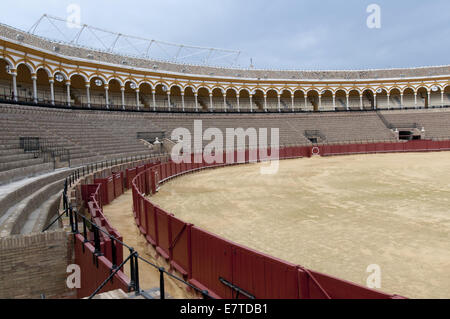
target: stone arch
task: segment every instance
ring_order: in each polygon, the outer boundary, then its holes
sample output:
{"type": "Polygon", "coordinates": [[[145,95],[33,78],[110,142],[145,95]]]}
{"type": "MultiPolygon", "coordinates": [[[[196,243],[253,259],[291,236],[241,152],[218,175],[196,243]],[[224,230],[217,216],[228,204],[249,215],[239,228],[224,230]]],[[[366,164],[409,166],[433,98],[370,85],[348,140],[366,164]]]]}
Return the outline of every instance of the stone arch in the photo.
{"type": "Polygon", "coordinates": [[[138,86],[140,93],[140,102],[141,102],[144,109],[149,109],[154,106],[153,105],[153,96],[152,92],[153,88],[152,83],[147,81],[141,81],[138,86]]]}
{"type": "Polygon", "coordinates": [[[33,89],[32,76],[34,69],[27,63],[23,62],[17,64],[17,93],[19,100],[29,101],[33,101],[33,89]]]}
{"type": "Polygon", "coordinates": [[[253,98],[254,108],[258,111],[265,111],[266,108],[265,103],[264,94],[265,96],[264,90],[260,88],[258,88],[254,90],[253,94],[253,98]]]}
{"type": "Polygon", "coordinates": [[[194,110],[196,109],[195,98],[196,91],[195,87],[191,86],[192,85],[188,85],[184,87],[185,103],[185,109],[189,109],[194,110]]]}
{"type": "Polygon", "coordinates": [[[202,86],[197,89],[198,99],[198,105],[201,110],[205,111],[209,110],[210,106],[210,102],[209,98],[210,92],[209,88],[204,86],[202,86]]]}
{"type": "Polygon", "coordinates": [[[440,107],[442,104],[442,97],[441,93],[443,92],[443,89],[439,83],[434,83],[430,88],[430,106],[435,107],[440,107]]]}
{"type": "Polygon", "coordinates": [[[0,96],[5,99],[13,99],[13,78],[10,71],[14,69],[13,64],[12,64],[8,61],[2,57],[0,57],[0,84],[1,82],[0,89],[0,96]]]}
{"type": "Polygon", "coordinates": [[[444,85],[443,89],[444,95],[444,106],[450,106],[450,83],[446,84],[448,85],[444,85]]]}
{"type": "Polygon", "coordinates": [[[308,103],[307,110],[311,111],[312,110],[315,112],[319,111],[319,92],[315,89],[309,89],[307,92],[307,99],[308,103]]]}
{"type": "Polygon", "coordinates": [[[425,86],[421,86],[416,89],[417,97],[417,107],[422,108],[427,108],[430,106],[428,96],[429,88],[425,86]]]}
{"type": "Polygon", "coordinates": [[[375,109],[376,105],[374,104],[376,103],[375,98],[375,92],[373,88],[364,88],[362,92],[363,104],[363,109],[367,110],[371,110],[375,109]]]}
{"type": "Polygon", "coordinates": [[[13,59],[6,55],[2,55],[1,57],[0,55],[0,61],[4,61],[8,66],[9,64],[10,69],[15,69],[16,67],[13,59]]]}
{"type": "Polygon", "coordinates": [[[233,110],[237,109],[237,105],[238,101],[237,102],[238,91],[236,88],[232,87],[228,87],[226,90],[226,99],[227,109],[233,110]]]}
{"type": "Polygon", "coordinates": [[[376,107],[377,109],[384,108],[388,109],[388,89],[387,89],[384,87],[380,87],[376,89],[376,107]]]}
{"type": "Polygon", "coordinates": [[[274,111],[278,111],[278,98],[279,92],[275,88],[271,88],[266,91],[267,101],[267,109],[270,110],[274,111]]]}
{"type": "Polygon", "coordinates": [[[301,89],[297,89],[293,91],[294,99],[294,108],[298,110],[306,109],[305,100],[305,92],[301,89]]]}
{"type": "Polygon", "coordinates": [[[401,101],[401,94],[402,90],[398,87],[393,87],[389,90],[390,102],[390,107],[388,108],[394,108],[394,109],[403,107],[402,106],[401,101]]]}
{"type": "Polygon", "coordinates": [[[182,109],[182,100],[181,93],[183,92],[182,87],[178,84],[172,84],[169,89],[170,91],[170,104],[171,108],[182,109]]]}
{"type": "Polygon", "coordinates": [[[25,66],[29,71],[32,74],[36,72],[35,69],[35,68],[31,61],[26,60],[22,59],[23,60],[19,60],[16,64],[16,69],[17,69],[21,66],[25,66]]]}
{"type": "Polygon", "coordinates": [[[361,105],[361,91],[358,89],[360,88],[353,87],[349,89],[348,93],[349,109],[352,110],[359,110],[362,108],[361,105]]]}
{"type": "Polygon", "coordinates": [[[73,105],[77,105],[79,106],[88,104],[87,98],[86,87],[86,79],[84,75],[79,73],[72,73],[69,78],[70,82],[70,91],[73,102],[72,101],[73,105]]]}

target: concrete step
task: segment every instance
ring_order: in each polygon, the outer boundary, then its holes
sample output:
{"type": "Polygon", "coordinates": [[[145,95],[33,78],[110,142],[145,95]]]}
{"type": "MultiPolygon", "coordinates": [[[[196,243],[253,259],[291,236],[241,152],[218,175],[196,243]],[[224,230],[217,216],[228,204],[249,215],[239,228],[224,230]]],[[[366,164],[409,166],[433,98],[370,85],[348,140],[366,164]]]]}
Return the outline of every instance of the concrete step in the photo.
{"type": "Polygon", "coordinates": [[[8,155],[4,156],[0,155],[0,163],[6,163],[18,161],[34,159],[35,157],[36,156],[32,153],[24,153],[22,150],[22,153],[18,153],[13,155],[8,155]]]}

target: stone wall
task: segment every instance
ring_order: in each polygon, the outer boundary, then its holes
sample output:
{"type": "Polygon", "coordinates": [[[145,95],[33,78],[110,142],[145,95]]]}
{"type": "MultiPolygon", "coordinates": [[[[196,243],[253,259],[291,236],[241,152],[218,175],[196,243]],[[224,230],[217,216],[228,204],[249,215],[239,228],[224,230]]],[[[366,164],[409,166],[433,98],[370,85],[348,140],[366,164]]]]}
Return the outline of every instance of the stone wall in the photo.
{"type": "Polygon", "coordinates": [[[23,235],[0,238],[0,299],[39,299],[43,294],[46,299],[71,298],[76,298],[76,290],[69,290],[66,285],[66,281],[68,274],[66,273],[67,265],[73,263],[73,237],[62,230],[50,232],[30,235],[23,235]]]}

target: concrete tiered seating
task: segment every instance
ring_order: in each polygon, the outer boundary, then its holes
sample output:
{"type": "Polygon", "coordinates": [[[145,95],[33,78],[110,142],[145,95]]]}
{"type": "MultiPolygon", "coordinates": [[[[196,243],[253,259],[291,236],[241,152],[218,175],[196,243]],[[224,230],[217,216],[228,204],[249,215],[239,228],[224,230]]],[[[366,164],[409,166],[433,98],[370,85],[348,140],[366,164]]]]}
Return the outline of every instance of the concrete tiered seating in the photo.
{"type": "Polygon", "coordinates": [[[425,138],[437,140],[450,138],[450,110],[446,109],[434,109],[430,110],[409,110],[408,112],[400,111],[389,111],[381,112],[387,121],[394,125],[405,124],[405,123],[409,124],[416,123],[425,129],[425,138]]]}

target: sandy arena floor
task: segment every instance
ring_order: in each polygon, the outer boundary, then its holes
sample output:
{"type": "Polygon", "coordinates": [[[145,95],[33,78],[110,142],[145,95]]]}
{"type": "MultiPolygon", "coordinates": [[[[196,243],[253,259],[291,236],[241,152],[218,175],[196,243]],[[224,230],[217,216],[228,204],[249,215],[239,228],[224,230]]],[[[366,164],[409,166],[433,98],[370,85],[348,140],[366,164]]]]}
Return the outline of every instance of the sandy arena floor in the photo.
{"type": "MultiPolygon", "coordinates": [[[[132,193],[129,191],[111,203],[111,204],[104,207],[104,213],[106,217],[119,232],[123,237],[123,242],[134,248],[142,257],[156,265],[167,268],[167,264],[160,258],[156,258],[156,253],[147,243],[145,239],[140,233],[136,225],[132,211],[132,193]]],[[[155,288],[159,288],[160,279],[158,270],[140,261],[139,264],[139,273],[141,289],[146,290],[155,288]]],[[[165,279],[165,288],[170,297],[178,299],[195,298],[193,294],[187,291],[185,286],[177,281],[166,276],[165,279]]],[[[130,277],[129,266],[129,262],[124,268],[126,275],[130,277]]],[[[129,255],[128,249],[124,249],[124,258],[129,255]]]]}
{"type": "MultiPolygon", "coordinates": [[[[178,217],[235,242],[306,267],[364,285],[369,274],[365,272],[369,264],[378,264],[382,269],[382,290],[412,298],[450,298],[450,152],[436,153],[392,154],[352,156],[281,161],[278,174],[270,176],[260,174],[260,164],[238,166],[206,171],[180,178],[166,184],[152,200],[178,217]]],[[[128,231],[135,235],[137,231],[131,224],[124,229],[118,225],[134,223],[132,217],[128,219],[108,214],[121,233],[128,231]]],[[[128,195],[128,202],[131,207],[131,200],[128,195]]]]}

